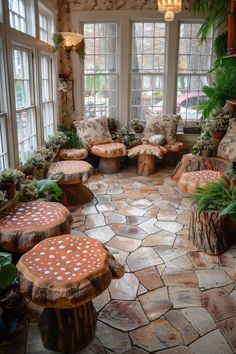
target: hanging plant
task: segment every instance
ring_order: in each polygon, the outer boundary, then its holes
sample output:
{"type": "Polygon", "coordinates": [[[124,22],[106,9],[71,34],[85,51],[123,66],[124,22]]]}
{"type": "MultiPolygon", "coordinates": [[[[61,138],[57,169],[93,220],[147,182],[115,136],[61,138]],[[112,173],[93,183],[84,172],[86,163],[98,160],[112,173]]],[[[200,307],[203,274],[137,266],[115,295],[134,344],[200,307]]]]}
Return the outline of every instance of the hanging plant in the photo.
{"type": "Polygon", "coordinates": [[[85,52],[85,42],[83,38],[82,40],[75,48],[76,53],[78,54],[81,61],[83,62],[85,58],[86,53],[85,52]]]}
{"type": "Polygon", "coordinates": [[[53,35],[52,39],[53,41],[53,49],[54,51],[58,50],[60,46],[64,44],[64,38],[61,34],[60,32],[54,32],[53,35]]]}

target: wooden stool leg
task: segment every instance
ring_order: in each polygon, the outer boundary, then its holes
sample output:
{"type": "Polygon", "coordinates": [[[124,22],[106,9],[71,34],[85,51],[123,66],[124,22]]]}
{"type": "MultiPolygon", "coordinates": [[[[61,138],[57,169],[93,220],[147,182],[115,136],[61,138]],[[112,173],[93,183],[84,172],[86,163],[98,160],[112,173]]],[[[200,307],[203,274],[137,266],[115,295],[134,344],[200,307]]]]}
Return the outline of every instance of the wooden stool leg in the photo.
{"type": "Polygon", "coordinates": [[[110,158],[100,157],[98,169],[99,172],[106,174],[113,174],[117,173],[121,171],[120,157],[110,158]]]}
{"type": "Polygon", "coordinates": [[[81,183],[77,183],[69,184],[64,183],[59,185],[62,188],[63,192],[62,197],[61,195],[60,201],[62,204],[66,206],[84,204],[90,202],[94,197],[94,196],[91,190],[87,187],[81,183]]]}
{"type": "Polygon", "coordinates": [[[139,155],[138,158],[138,174],[142,176],[147,176],[152,174],[155,173],[155,156],[145,154],[147,155],[139,155]]]}
{"type": "Polygon", "coordinates": [[[85,347],[93,338],[95,334],[97,317],[92,301],[91,301],[78,307],[67,309],[49,308],[45,308],[40,317],[39,322],[39,328],[43,344],[46,349],[65,353],[78,351],[85,347]]]}

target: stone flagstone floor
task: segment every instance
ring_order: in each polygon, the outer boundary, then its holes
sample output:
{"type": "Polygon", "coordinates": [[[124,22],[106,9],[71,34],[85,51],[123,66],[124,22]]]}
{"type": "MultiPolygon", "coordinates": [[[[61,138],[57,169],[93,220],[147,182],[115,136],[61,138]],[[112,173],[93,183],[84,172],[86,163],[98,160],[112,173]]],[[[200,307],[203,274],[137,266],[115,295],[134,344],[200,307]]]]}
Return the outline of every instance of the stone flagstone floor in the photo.
{"type": "MultiPolygon", "coordinates": [[[[74,220],[72,233],[76,235],[87,235],[104,242],[116,259],[125,265],[125,274],[120,280],[113,280],[109,288],[94,300],[98,318],[96,337],[80,354],[109,354],[113,353],[140,354],[154,353],[171,354],[231,354],[236,352],[236,245],[220,256],[209,256],[198,251],[188,240],[188,234],[191,211],[191,200],[187,194],[182,194],[175,183],[169,178],[171,170],[163,169],[148,177],[138,176],[132,167],[116,175],[101,175],[97,173],[89,179],[89,186],[94,193],[95,199],[84,207],[71,208],[74,220]]],[[[29,304],[31,323],[28,332],[26,352],[13,352],[19,354],[54,354],[42,347],[37,325],[40,308],[29,304]]]]}

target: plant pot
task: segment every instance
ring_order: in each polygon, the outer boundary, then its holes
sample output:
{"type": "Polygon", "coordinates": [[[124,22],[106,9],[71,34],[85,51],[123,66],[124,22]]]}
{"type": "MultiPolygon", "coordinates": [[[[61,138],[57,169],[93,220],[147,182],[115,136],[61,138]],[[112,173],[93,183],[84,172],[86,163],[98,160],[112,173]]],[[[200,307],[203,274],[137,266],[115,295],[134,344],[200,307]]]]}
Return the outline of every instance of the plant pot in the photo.
{"type": "Polygon", "coordinates": [[[6,196],[8,200],[13,199],[15,195],[16,191],[16,186],[14,182],[10,182],[2,184],[2,190],[6,192],[6,196]]]}
{"type": "Polygon", "coordinates": [[[144,129],[145,128],[136,128],[134,129],[135,133],[143,133],[144,129]]]}
{"type": "Polygon", "coordinates": [[[201,152],[201,156],[205,158],[210,157],[212,153],[212,150],[206,149],[202,149],[201,152]]]}
{"type": "Polygon", "coordinates": [[[222,139],[225,133],[226,132],[219,131],[215,131],[217,132],[211,132],[211,134],[212,138],[216,139],[220,139],[218,140],[222,139]]]}

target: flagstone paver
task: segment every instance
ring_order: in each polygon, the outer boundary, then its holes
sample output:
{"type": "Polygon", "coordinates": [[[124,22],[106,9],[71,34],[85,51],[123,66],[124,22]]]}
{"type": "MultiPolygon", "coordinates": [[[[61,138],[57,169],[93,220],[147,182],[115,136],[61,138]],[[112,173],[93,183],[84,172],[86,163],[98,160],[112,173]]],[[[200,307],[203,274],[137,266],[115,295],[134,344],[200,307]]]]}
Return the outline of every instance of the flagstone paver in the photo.
{"type": "MultiPolygon", "coordinates": [[[[121,279],[112,281],[108,289],[93,300],[98,316],[96,336],[90,344],[77,354],[109,354],[113,353],[138,354],[231,354],[236,352],[236,243],[226,252],[219,256],[211,256],[198,251],[188,239],[192,204],[189,194],[180,192],[176,183],[169,178],[174,168],[163,168],[159,165],[157,173],[146,177],[137,175],[135,165],[115,175],[103,175],[97,172],[89,179],[88,185],[96,197],[86,205],[69,207],[74,219],[72,234],[77,236],[92,237],[102,241],[118,262],[125,265],[125,274],[121,279]]],[[[30,323],[25,354],[52,354],[42,346],[37,324],[41,308],[30,303],[28,313],[30,323]]],[[[19,354],[20,345],[11,338],[11,342],[15,344],[7,354],[19,354]]],[[[17,337],[24,340],[23,333],[17,337]]]]}

